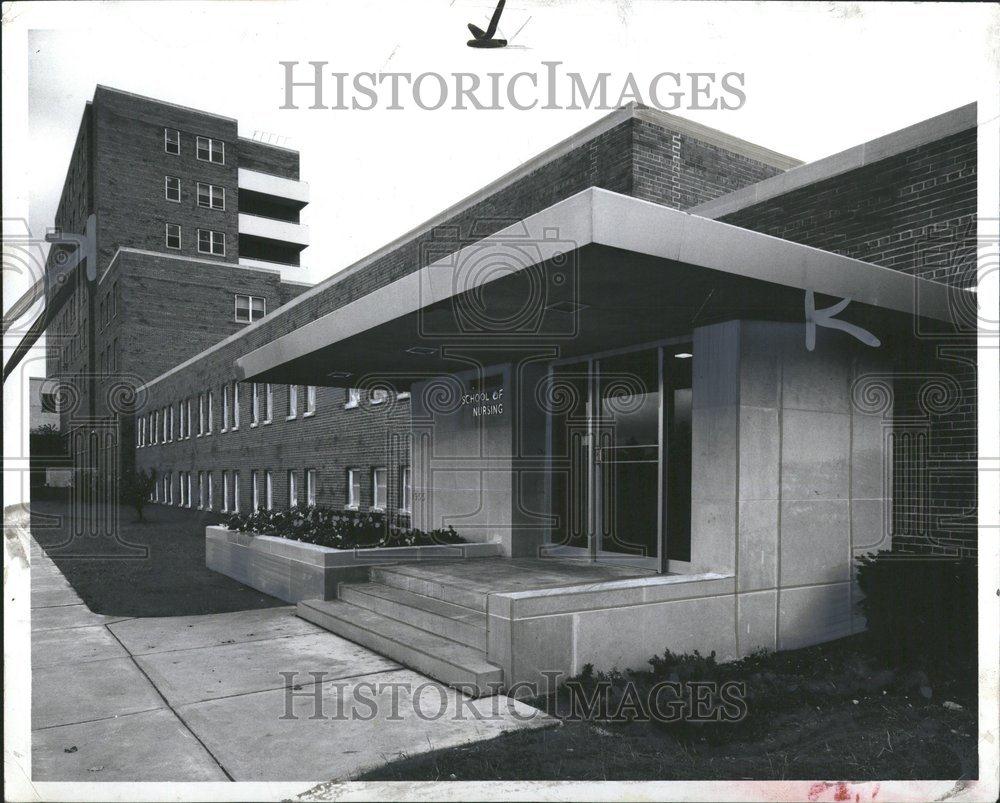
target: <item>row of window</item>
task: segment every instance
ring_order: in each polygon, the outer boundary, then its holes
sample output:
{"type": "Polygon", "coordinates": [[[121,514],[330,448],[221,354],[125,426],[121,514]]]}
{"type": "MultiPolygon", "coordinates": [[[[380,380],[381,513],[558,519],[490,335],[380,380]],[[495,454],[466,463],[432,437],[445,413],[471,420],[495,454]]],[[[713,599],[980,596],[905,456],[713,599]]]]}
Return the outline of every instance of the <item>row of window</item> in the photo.
{"type": "MultiPolygon", "coordinates": [[[[219,231],[197,228],[197,248],[198,252],[222,257],[226,256],[225,234],[219,231]]],[[[167,222],[165,226],[165,245],[167,249],[178,250],[182,248],[182,227],[178,224],[167,222]]]]}
{"type": "MultiPolygon", "coordinates": [[[[225,143],[221,140],[203,136],[196,136],[196,159],[203,161],[207,161],[218,164],[225,164],[225,143]]],[[[164,151],[169,154],[179,155],[181,151],[181,132],[176,129],[164,128],[164,151]]]]}
{"type": "MultiPolygon", "coordinates": [[[[177,505],[184,507],[211,510],[215,509],[213,471],[179,471],[177,475],[177,505]]],[[[250,510],[274,509],[274,483],[272,470],[250,470],[250,510]]],[[[240,470],[222,470],[221,475],[221,512],[241,512],[240,488],[240,470]]],[[[371,468],[371,498],[369,507],[376,511],[385,511],[388,503],[387,489],[388,469],[380,466],[371,468]]],[[[361,475],[364,469],[348,468],[345,475],[347,507],[359,510],[363,503],[361,496],[361,475]]],[[[167,471],[155,485],[150,497],[151,501],[167,504],[175,504],[174,482],[172,474],[167,471]]],[[[399,496],[400,512],[411,513],[412,495],[410,466],[401,466],[399,472],[399,496]]],[[[299,503],[299,472],[293,468],[286,472],[286,488],[289,508],[297,507],[299,503]]],[[[306,506],[315,506],[317,501],[317,469],[304,469],[306,506]]]]}
{"type": "MultiPolygon", "coordinates": [[[[175,419],[178,424],[177,441],[192,438],[192,428],[197,420],[197,437],[212,435],[215,417],[215,396],[212,390],[180,401],[175,406],[171,404],[138,418],[136,428],[136,448],[173,442],[175,430],[175,419]]],[[[251,383],[250,388],[250,427],[272,423],[274,406],[274,386],[269,383],[251,383]]],[[[241,410],[240,383],[233,382],[225,385],[220,389],[221,407],[220,432],[239,431],[241,410]]],[[[317,404],[317,386],[303,386],[303,419],[315,415],[317,404]]],[[[298,418],[300,385],[287,385],[287,421],[298,418]]],[[[356,408],[360,402],[360,389],[348,389],[344,409],[356,408]]],[[[388,390],[380,389],[371,391],[370,405],[382,404],[388,397],[388,390]]],[[[402,400],[409,397],[409,392],[399,392],[396,398],[402,400]]]]}
{"type": "MultiPolygon", "coordinates": [[[[220,211],[224,211],[226,207],[226,201],[225,188],[207,183],[197,182],[197,206],[220,211]]],[[[170,202],[181,203],[181,179],[173,176],[165,176],[165,199],[170,202]]]]}

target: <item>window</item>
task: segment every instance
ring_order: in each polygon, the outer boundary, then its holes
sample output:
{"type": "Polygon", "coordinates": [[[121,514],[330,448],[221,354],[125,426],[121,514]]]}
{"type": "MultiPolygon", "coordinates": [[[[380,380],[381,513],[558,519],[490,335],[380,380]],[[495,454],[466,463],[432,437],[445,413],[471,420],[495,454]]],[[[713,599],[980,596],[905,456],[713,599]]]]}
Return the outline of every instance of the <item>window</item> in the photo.
{"type": "Polygon", "coordinates": [[[168,438],[171,443],[173,441],[174,425],[174,408],[172,404],[169,409],[169,417],[168,438]]]}
{"type": "Polygon", "coordinates": [[[169,473],[165,473],[162,480],[162,500],[164,504],[169,504],[170,488],[170,477],[169,473]]]}
{"type": "Polygon", "coordinates": [[[347,489],[348,507],[355,509],[359,507],[360,501],[360,472],[356,469],[347,469],[347,489]]]}
{"type": "Polygon", "coordinates": [[[273,391],[271,383],[267,383],[265,386],[265,416],[264,423],[271,423],[273,410],[273,391]]]}
{"type": "Polygon", "coordinates": [[[254,383],[252,387],[251,422],[250,426],[255,427],[259,424],[259,383],[254,383]]]}
{"type": "Polygon", "coordinates": [[[295,470],[288,470],[288,490],[289,508],[296,508],[298,503],[297,492],[297,476],[295,470]]]}
{"type": "Polygon", "coordinates": [[[316,405],[316,387],[311,385],[306,387],[306,395],[304,416],[310,416],[315,413],[316,405]]]}
{"type": "Polygon", "coordinates": [[[223,485],[222,492],[223,490],[222,503],[222,512],[229,512],[230,488],[230,479],[228,471],[223,471],[222,474],[223,485]]]}
{"type": "Polygon", "coordinates": [[[345,409],[354,408],[358,406],[360,401],[360,389],[354,388],[348,388],[345,404],[345,409]]]}
{"type": "Polygon", "coordinates": [[[213,430],[213,417],[214,411],[213,398],[213,394],[210,390],[206,395],[207,401],[207,434],[212,434],[213,430]]]}
{"type": "Polygon", "coordinates": [[[192,489],[192,479],[191,472],[186,472],[187,492],[187,507],[190,508],[193,506],[192,489]]]}
{"type": "Polygon", "coordinates": [[[158,443],[159,429],[159,414],[157,410],[152,413],[151,425],[152,441],[154,444],[158,443]]]}
{"type": "Polygon", "coordinates": [[[181,228],[178,224],[168,223],[165,226],[165,246],[170,249],[180,250],[181,246],[181,228]]]}
{"type": "Polygon", "coordinates": [[[214,510],[213,487],[213,474],[210,470],[207,474],[207,510],[214,510]]]}
{"type": "Polygon", "coordinates": [[[412,500],[412,490],[411,471],[409,466],[402,466],[400,473],[400,510],[407,513],[411,512],[412,500]]]}
{"type": "Polygon", "coordinates": [[[205,487],[204,472],[198,471],[198,509],[204,509],[205,503],[205,487]]]}
{"type": "Polygon", "coordinates": [[[198,252],[221,256],[225,256],[225,238],[223,233],[218,231],[203,229],[198,229],[198,252]]]}
{"type": "Polygon", "coordinates": [[[185,404],[183,401],[178,404],[179,414],[179,426],[178,439],[183,440],[185,436],[185,404]]]}
{"type": "Polygon", "coordinates": [[[200,437],[204,434],[205,428],[204,422],[205,420],[204,414],[205,412],[204,395],[199,393],[198,400],[198,425],[197,436],[200,437]]]}
{"type": "Polygon", "coordinates": [[[192,428],[193,412],[193,403],[191,397],[187,401],[187,426],[186,437],[190,439],[191,435],[192,428]]]}
{"type": "Polygon", "coordinates": [[[287,385],[287,396],[288,408],[287,419],[294,419],[297,414],[298,385],[287,385]]]}
{"type": "Polygon", "coordinates": [[[165,176],[165,198],[169,201],[179,203],[181,202],[181,187],[179,178],[170,176],[165,176]]]}
{"type": "Polygon", "coordinates": [[[387,474],[387,469],[383,467],[378,467],[373,469],[372,473],[373,491],[373,509],[380,510],[385,510],[386,506],[387,474]]]}
{"type": "Polygon", "coordinates": [[[179,504],[181,507],[185,506],[186,499],[185,498],[185,477],[184,472],[179,472],[179,504]]]}
{"type": "Polygon", "coordinates": [[[259,485],[258,478],[258,472],[255,470],[251,470],[251,483],[252,505],[251,513],[256,512],[260,507],[259,485]]]}
{"type": "Polygon", "coordinates": [[[232,386],[233,388],[233,424],[232,428],[235,430],[239,428],[240,422],[240,410],[239,385],[234,382],[232,386]]]}
{"type": "Polygon", "coordinates": [[[216,210],[225,210],[225,188],[209,184],[197,183],[197,202],[199,207],[208,208],[216,210]]]}
{"type": "Polygon", "coordinates": [[[168,408],[164,407],[162,411],[162,426],[163,428],[161,441],[164,443],[168,442],[169,430],[169,423],[168,408]]]}
{"type": "Polygon", "coordinates": [[[223,406],[222,411],[222,422],[221,431],[225,432],[229,429],[230,421],[229,392],[229,386],[225,385],[222,389],[222,402],[223,406]]]}
{"type": "Polygon", "coordinates": [[[316,506],[316,469],[306,469],[306,484],[307,506],[316,506]]]}
{"type": "Polygon", "coordinates": [[[269,469],[265,474],[266,507],[269,510],[273,509],[273,480],[272,473],[269,469]]]}
{"type": "Polygon", "coordinates": [[[388,391],[384,389],[375,389],[371,391],[370,404],[375,405],[384,403],[388,397],[388,391]]]}
{"type": "Polygon", "coordinates": [[[206,137],[198,136],[196,140],[196,156],[198,160],[209,161],[219,164],[224,164],[224,142],[206,137]]]}
{"type": "Polygon", "coordinates": [[[240,471],[233,471],[233,507],[232,509],[234,513],[239,513],[240,509],[240,482],[239,484],[240,475],[240,471]]]}
{"type": "Polygon", "coordinates": [[[180,151],[180,132],[175,129],[164,128],[164,149],[167,154],[179,155],[180,151]]]}
{"type": "Polygon", "coordinates": [[[260,319],[264,317],[266,313],[266,301],[263,297],[259,297],[244,295],[235,295],[235,320],[239,323],[249,323],[260,319]]]}

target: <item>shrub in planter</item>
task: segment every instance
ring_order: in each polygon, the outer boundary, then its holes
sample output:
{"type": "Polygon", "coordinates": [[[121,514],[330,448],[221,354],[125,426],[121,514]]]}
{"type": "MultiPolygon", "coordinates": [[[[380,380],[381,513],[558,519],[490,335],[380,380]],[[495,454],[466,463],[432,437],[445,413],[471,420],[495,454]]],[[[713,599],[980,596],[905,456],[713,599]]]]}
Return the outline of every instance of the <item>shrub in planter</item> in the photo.
{"type": "Polygon", "coordinates": [[[858,557],[858,584],[865,597],[858,603],[867,620],[871,649],[880,659],[896,667],[911,665],[931,669],[968,667],[975,664],[977,635],[977,569],[975,560],[899,554],[882,551],[873,556],[858,557]]]}
{"type": "Polygon", "coordinates": [[[428,532],[400,525],[399,519],[377,512],[364,512],[312,506],[287,510],[267,510],[262,508],[249,515],[234,514],[225,522],[229,529],[254,535],[271,535],[307,543],[339,549],[415,546],[464,543],[463,539],[450,527],[428,532]]]}

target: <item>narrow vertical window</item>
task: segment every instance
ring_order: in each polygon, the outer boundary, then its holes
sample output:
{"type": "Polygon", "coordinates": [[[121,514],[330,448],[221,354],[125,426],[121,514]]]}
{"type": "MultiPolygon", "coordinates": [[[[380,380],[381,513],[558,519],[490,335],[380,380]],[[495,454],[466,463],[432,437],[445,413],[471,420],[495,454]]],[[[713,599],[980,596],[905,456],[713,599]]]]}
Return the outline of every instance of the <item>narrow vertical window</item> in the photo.
{"type": "Polygon", "coordinates": [[[287,385],[287,398],[288,406],[287,419],[294,419],[297,415],[298,385],[287,385]]]}
{"type": "Polygon", "coordinates": [[[175,129],[164,128],[164,151],[169,154],[176,155],[180,153],[180,131],[175,129]]]}
{"type": "Polygon", "coordinates": [[[400,508],[402,512],[410,513],[412,510],[412,491],[411,470],[409,466],[402,466],[400,474],[400,508]]]}
{"type": "Polygon", "coordinates": [[[259,406],[260,402],[259,395],[259,383],[252,383],[251,418],[251,426],[256,427],[259,422],[259,406]]]}
{"type": "Polygon", "coordinates": [[[273,510],[273,478],[272,473],[269,469],[265,475],[266,506],[268,510],[273,510]]]}
{"type": "Polygon", "coordinates": [[[387,484],[387,469],[383,467],[378,467],[373,469],[372,473],[373,495],[373,503],[372,507],[376,510],[386,510],[387,484]]]}
{"type": "Polygon", "coordinates": [[[171,223],[165,223],[165,246],[170,249],[179,250],[181,247],[181,229],[180,225],[171,223]]]}
{"type": "Polygon", "coordinates": [[[165,199],[172,202],[181,203],[181,184],[179,178],[171,176],[165,176],[165,180],[164,184],[165,190],[165,199]]]}
{"type": "Polygon", "coordinates": [[[252,513],[260,509],[260,500],[258,476],[258,471],[252,469],[251,477],[252,513]]]}
{"type": "Polygon", "coordinates": [[[314,415],[316,408],[316,387],[309,384],[306,388],[305,408],[304,415],[314,415]]]}
{"type": "Polygon", "coordinates": [[[213,487],[213,472],[209,471],[207,474],[207,510],[214,510],[213,487]]]}
{"type": "Polygon", "coordinates": [[[269,382],[265,386],[265,423],[271,423],[273,412],[273,387],[269,382]]]}
{"type": "Polygon", "coordinates": [[[233,393],[233,430],[238,429],[240,425],[240,408],[239,387],[238,383],[232,383],[233,393]]]}
{"type": "Polygon", "coordinates": [[[288,470],[288,492],[289,508],[296,508],[298,503],[297,492],[297,476],[295,470],[288,470]]]}
{"type": "Polygon", "coordinates": [[[239,513],[240,509],[240,471],[233,471],[233,512],[239,513]]]}
{"type": "Polygon", "coordinates": [[[316,505],[316,469],[306,469],[306,486],[307,506],[311,507],[316,505]]]}
{"type": "Polygon", "coordinates": [[[207,433],[212,435],[213,427],[213,418],[214,414],[213,405],[213,395],[212,391],[208,391],[207,396],[207,433]]]}
{"type": "Polygon", "coordinates": [[[360,472],[356,469],[347,469],[347,492],[348,508],[357,509],[360,504],[360,472]]]}
{"type": "Polygon", "coordinates": [[[229,387],[227,384],[222,389],[222,431],[224,432],[228,430],[230,423],[229,387]]]}
{"type": "Polygon", "coordinates": [[[223,486],[222,484],[222,512],[229,512],[230,488],[230,483],[229,472],[224,470],[222,473],[223,486]]]}

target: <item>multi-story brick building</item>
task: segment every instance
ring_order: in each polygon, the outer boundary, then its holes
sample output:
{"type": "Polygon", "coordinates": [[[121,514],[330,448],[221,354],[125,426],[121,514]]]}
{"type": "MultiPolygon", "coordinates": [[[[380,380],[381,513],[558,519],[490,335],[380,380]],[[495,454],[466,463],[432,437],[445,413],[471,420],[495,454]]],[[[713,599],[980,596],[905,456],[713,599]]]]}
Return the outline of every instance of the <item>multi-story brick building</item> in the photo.
{"type": "MultiPolygon", "coordinates": [[[[47,375],[58,383],[63,431],[68,432],[80,466],[113,468],[112,475],[131,466],[134,452],[132,408],[135,389],[187,358],[232,335],[309,287],[298,279],[300,253],[308,243],[308,232],[298,215],[308,201],[308,185],[300,180],[297,152],[238,136],[237,121],[100,86],[84,110],[54,225],[64,232],[83,233],[90,215],[96,222],[94,282],[80,269],[69,275],[75,290],[47,330],[47,375]]],[[[56,245],[49,257],[52,265],[65,250],[56,245]]]]}
{"type": "MultiPolygon", "coordinates": [[[[975,202],[975,109],[967,107],[810,165],[669,115],[631,107],[611,114],[366,258],[310,289],[293,280],[307,235],[297,216],[309,198],[295,152],[238,137],[236,121],[99,87],[84,114],[56,221],[64,230],[81,231],[89,214],[97,212],[97,282],[92,286],[77,275],[78,290],[50,331],[49,376],[75,378],[76,396],[60,407],[67,432],[74,416],[87,423],[117,421],[122,463],[158,471],[157,500],[221,510],[298,502],[407,511],[425,491],[413,487],[409,388],[430,369],[416,361],[387,370],[327,370],[323,385],[244,382],[237,360],[432,263],[586,189],[596,187],[960,287],[969,285],[975,202]],[[135,419],[115,397],[137,388],[135,419]]],[[[913,456],[897,444],[894,503],[896,544],[918,547],[931,536],[936,549],[969,547],[974,509],[975,373],[967,336],[953,329],[921,340],[934,353],[914,355],[914,365],[932,366],[950,402],[927,408],[923,379],[898,377],[894,405],[926,420],[914,446],[920,453],[922,477],[916,482],[904,466],[913,456]]]]}

